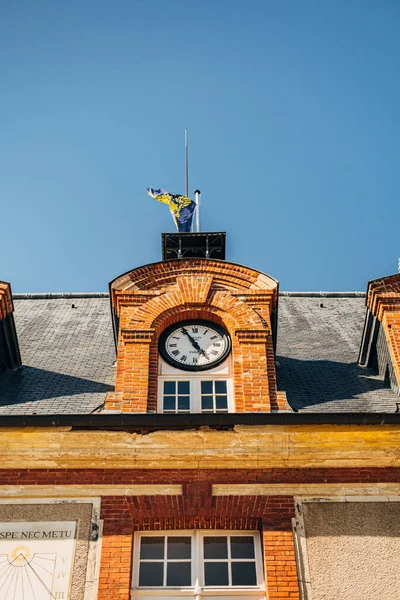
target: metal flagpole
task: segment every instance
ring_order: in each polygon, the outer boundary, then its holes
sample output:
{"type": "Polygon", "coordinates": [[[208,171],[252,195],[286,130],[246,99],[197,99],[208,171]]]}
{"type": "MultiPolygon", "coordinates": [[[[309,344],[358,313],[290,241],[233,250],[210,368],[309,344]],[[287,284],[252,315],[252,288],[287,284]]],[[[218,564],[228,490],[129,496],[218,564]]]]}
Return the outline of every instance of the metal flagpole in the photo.
{"type": "Polygon", "coordinates": [[[186,127],[185,132],[185,153],[186,173],[186,197],[189,197],[189,192],[188,173],[188,131],[186,127]]]}

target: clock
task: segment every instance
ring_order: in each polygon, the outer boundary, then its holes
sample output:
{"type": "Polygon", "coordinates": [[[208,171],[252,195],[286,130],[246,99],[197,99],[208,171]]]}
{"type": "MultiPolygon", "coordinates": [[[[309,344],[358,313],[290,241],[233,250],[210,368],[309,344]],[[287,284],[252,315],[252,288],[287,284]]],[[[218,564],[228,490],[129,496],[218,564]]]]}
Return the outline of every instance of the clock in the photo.
{"type": "Polygon", "coordinates": [[[231,341],[228,333],[224,328],[212,322],[203,320],[188,320],[173,324],[169,327],[161,334],[159,342],[159,351],[164,360],[171,365],[177,368],[189,371],[199,371],[209,369],[214,367],[221,363],[227,356],[231,349],[231,341]]]}

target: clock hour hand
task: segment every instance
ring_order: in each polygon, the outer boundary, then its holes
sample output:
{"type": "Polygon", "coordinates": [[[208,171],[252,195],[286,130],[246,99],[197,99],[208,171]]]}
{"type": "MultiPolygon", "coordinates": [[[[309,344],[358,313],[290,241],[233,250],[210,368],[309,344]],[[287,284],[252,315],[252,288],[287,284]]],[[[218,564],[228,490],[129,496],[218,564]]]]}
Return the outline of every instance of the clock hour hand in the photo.
{"type": "Polygon", "coordinates": [[[200,346],[193,338],[185,328],[183,327],[181,330],[189,339],[191,342],[193,346],[199,353],[203,354],[206,359],[208,360],[209,357],[208,356],[206,353],[200,346]]]}
{"type": "Polygon", "coordinates": [[[196,350],[201,351],[201,349],[199,345],[184,327],[181,330],[189,339],[191,343],[196,350]]]}

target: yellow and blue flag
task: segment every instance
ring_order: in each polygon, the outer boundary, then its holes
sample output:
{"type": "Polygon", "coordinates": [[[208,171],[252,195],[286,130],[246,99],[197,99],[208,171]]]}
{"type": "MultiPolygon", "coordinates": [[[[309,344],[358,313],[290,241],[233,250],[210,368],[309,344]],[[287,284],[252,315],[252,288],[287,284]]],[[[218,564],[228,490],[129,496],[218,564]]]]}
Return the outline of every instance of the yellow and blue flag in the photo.
{"type": "Polygon", "coordinates": [[[158,201],[168,205],[176,226],[179,232],[190,232],[194,211],[196,207],[196,203],[188,197],[172,194],[163,189],[156,189],[148,186],[147,193],[158,201]]]}

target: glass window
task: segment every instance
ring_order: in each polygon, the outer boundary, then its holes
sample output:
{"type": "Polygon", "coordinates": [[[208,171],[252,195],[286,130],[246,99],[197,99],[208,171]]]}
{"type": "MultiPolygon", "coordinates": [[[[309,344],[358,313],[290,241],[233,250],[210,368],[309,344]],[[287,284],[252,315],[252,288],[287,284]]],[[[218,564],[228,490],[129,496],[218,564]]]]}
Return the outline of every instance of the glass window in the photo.
{"type": "Polygon", "coordinates": [[[139,587],[172,587],[191,586],[191,564],[192,552],[191,548],[192,542],[191,536],[142,536],[140,542],[140,559],[138,583],[139,587]]]}
{"type": "Polygon", "coordinates": [[[212,380],[210,381],[201,381],[201,412],[228,412],[228,403],[227,380],[212,380]]]}
{"type": "Polygon", "coordinates": [[[185,413],[190,412],[190,381],[163,381],[163,389],[162,410],[166,413],[185,413]]]}
{"type": "Polygon", "coordinates": [[[159,402],[159,411],[166,413],[216,413],[229,411],[228,386],[228,380],[217,379],[213,380],[194,377],[187,380],[161,380],[160,384],[161,390],[161,398],[159,402]]]}
{"type": "Polygon", "coordinates": [[[203,540],[204,572],[205,586],[253,586],[257,584],[254,540],[254,536],[206,536],[203,540]]]}
{"type": "MultiPolygon", "coordinates": [[[[135,599],[141,588],[183,588],[188,591],[183,595],[190,598],[193,594],[203,599],[203,589],[206,597],[208,588],[221,588],[217,595],[230,598],[229,589],[237,587],[253,589],[262,589],[262,565],[259,534],[250,532],[198,531],[177,532],[153,535],[145,533],[137,533],[138,539],[135,548],[138,564],[134,578],[135,599]]],[[[162,589],[156,593],[162,596],[162,589]]]]}

